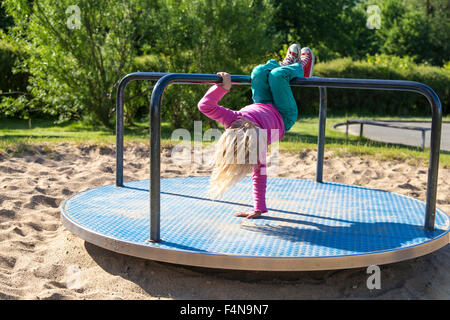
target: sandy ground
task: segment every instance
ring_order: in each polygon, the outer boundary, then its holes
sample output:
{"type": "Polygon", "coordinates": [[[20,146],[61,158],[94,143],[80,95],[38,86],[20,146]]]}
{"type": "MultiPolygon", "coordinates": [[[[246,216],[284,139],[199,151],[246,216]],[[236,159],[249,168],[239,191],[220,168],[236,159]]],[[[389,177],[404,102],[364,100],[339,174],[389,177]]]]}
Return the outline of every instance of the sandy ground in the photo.
{"type": "MultiPolygon", "coordinates": [[[[450,245],[431,254],[408,261],[381,266],[381,290],[369,290],[366,286],[368,275],[365,268],[331,271],[307,272],[251,272],[216,270],[180,266],[134,258],[114,253],[85,242],[65,229],[60,223],[60,205],[69,195],[91,187],[115,183],[115,155],[114,148],[60,144],[51,151],[46,146],[36,146],[34,151],[10,156],[0,153],[0,299],[368,299],[450,299],[450,245]]],[[[325,180],[380,188],[425,200],[427,169],[424,165],[401,162],[381,162],[370,158],[350,157],[337,158],[328,152],[326,156],[324,174],[325,180]]],[[[296,155],[282,154],[278,176],[297,178],[313,179],[315,174],[315,151],[305,150],[296,155]]],[[[148,149],[144,146],[128,145],[125,152],[125,180],[147,179],[149,175],[148,149]]],[[[170,163],[168,149],[162,152],[162,177],[208,175],[211,171],[203,165],[179,166],[170,163]]],[[[439,174],[438,207],[450,213],[450,168],[441,168],[439,174]]]]}

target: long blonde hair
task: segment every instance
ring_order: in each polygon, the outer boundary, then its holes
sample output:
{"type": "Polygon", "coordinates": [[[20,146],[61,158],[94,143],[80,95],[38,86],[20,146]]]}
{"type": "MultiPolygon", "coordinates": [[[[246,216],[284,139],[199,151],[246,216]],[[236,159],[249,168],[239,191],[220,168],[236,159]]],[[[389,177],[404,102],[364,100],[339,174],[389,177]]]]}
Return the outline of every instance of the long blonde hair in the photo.
{"type": "Polygon", "coordinates": [[[243,117],[240,117],[227,128],[217,142],[215,151],[214,168],[211,176],[210,185],[210,194],[213,199],[219,198],[226,190],[249,174],[258,162],[259,154],[258,145],[259,129],[254,123],[243,117]]]}

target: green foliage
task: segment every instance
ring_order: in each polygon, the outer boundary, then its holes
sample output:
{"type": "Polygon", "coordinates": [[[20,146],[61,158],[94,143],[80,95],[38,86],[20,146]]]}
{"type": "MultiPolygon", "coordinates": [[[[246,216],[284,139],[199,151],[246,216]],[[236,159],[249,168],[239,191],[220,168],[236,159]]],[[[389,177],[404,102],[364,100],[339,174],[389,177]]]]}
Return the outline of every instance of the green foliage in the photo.
{"type": "Polygon", "coordinates": [[[369,64],[381,66],[388,67],[399,70],[407,70],[405,69],[411,70],[417,67],[417,65],[412,57],[407,56],[401,57],[396,56],[392,56],[385,54],[376,54],[372,56],[368,54],[366,58],[369,64]]]}
{"type": "MultiPolygon", "coordinates": [[[[439,95],[442,105],[444,115],[448,115],[450,111],[450,70],[442,68],[415,64],[408,58],[391,57],[386,55],[368,56],[366,60],[355,61],[349,58],[344,58],[317,64],[314,70],[316,76],[327,77],[381,79],[406,80],[421,82],[430,86],[439,95]]],[[[354,114],[363,115],[408,116],[428,116],[432,114],[426,98],[419,94],[406,92],[390,91],[358,90],[328,89],[328,113],[336,115],[354,114]]],[[[318,110],[318,104],[319,98],[317,89],[312,90],[307,88],[295,88],[294,93],[299,106],[300,114],[316,114],[318,110]]]]}
{"type": "MultiPolygon", "coordinates": [[[[249,73],[251,66],[267,57],[278,44],[279,37],[268,26],[274,12],[266,0],[246,0],[234,2],[223,0],[196,1],[180,0],[157,0],[153,1],[137,0],[124,1],[102,0],[93,1],[81,0],[77,2],[80,14],[79,28],[68,28],[68,22],[73,20],[74,12],[65,12],[72,3],[68,0],[55,2],[50,0],[37,1],[19,0],[8,0],[4,3],[8,14],[13,17],[15,23],[10,32],[10,39],[25,48],[28,55],[18,67],[30,74],[29,85],[32,101],[28,101],[28,105],[41,105],[40,109],[52,116],[58,116],[60,121],[85,116],[93,123],[112,124],[116,84],[124,74],[133,71],[151,71],[213,73],[224,70],[233,73],[249,73]],[[147,58],[136,58],[138,52],[147,58]]],[[[197,102],[205,88],[191,87],[181,89],[177,87],[169,87],[163,103],[170,106],[164,108],[163,115],[171,118],[176,126],[191,124],[197,102]]],[[[144,102],[144,96],[137,95],[144,88],[148,88],[149,84],[133,84],[126,99],[130,100],[126,107],[126,119],[128,124],[148,106],[148,100],[144,102]]],[[[236,90],[236,96],[245,94],[248,90],[236,90]]]]}
{"type": "Polygon", "coordinates": [[[450,0],[337,0],[333,1],[323,0],[272,0],[273,5],[277,8],[275,19],[276,28],[284,37],[284,43],[298,42],[303,46],[309,46],[314,50],[319,61],[326,61],[342,57],[350,57],[354,59],[362,59],[368,54],[383,53],[391,55],[413,57],[415,62],[442,66],[450,55],[450,0]],[[372,30],[367,28],[366,23],[369,16],[367,10],[369,5],[377,5],[381,10],[381,28],[372,30]]]}
{"type": "MultiPolygon", "coordinates": [[[[279,45],[279,37],[268,27],[273,15],[273,10],[266,0],[248,0],[234,1],[218,0],[200,1],[179,0],[175,1],[158,1],[157,9],[159,20],[164,22],[150,27],[153,33],[151,38],[144,42],[142,49],[145,55],[135,60],[136,71],[182,72],[189,73],[216,73],[220,71],[225,71],[234,74],[249,74],[254,65],[265,62],[279,45]]],[[[163,101],[162,116],[166,119],[170,119],[175,127],[192,127],[194,120],[204,119],[206,126],[215,124],[199,114],[197,103],[207,90],[207,86],[184,85],[180,86],[175,85],[167,88],[163,101]]],[[[242,107],[243,96],[248,98],[249,88],[236,86],[232,94],[226,96],[222,102],[228,106],[242,107]]],[[[148,99],[137,102],[132,102],[127,107],[130,113],[139,113],[132,111],[144,107],[148,108],[148,99]]]]}
{"type": "Polygon", "coordinates": [[[375,2],[381,7],[381,28],[375,32],[379,42],[379,52],[399,56],[412,56],[416,62],[425,63],[441,66],[447,61],[450,54],[450,0],[431,0],[427,1],[417,0],[381,0],[375,2]]]}
{"type": "Polygon", "coordinates": [[[53,116],[58,116],[61,121],[71,118],[80,117],[84,112],[91,117],[94,122],[109,124],[114,106],[114,84],[126,72],[131,71],[130,67],[134,52],[133,46],[136,33],[134,21],[142,15],[142,11],[136,1],[128,2],[105,0],[90,1],[86,0],[77,1],[79,12],[79,25],[76,11],[65,11],[73,4],[70,0],[59,1],[43,0],[30,2],[26,0],[6,0],[4,4],[9,15],[13,17],[15,24],[11,31],[15,41],[19,43],[25,48],[28,55],[21,65],[21,69],[29,73],[29,88],[35,102],[40,104],[43,111],[53,116]]]}
{"type": "Polygon", "coordinates": [[[367,53],[374,53],[373,42],[374,32],[366,28],[366,16],[365,9],[358,0],[337,0],[333,1],[323,0],[307,0],[303,1],[293,0],[272,0],[277,9],[275,21],[277,29],[283,34],[285,43],[298,42],[303,46],[311,47],[314,50],[319,61],[324,61],[340,57],[350,56],[355,58],[363,56],[367,53]]]}
{"type": "Polygon", "coordinates": [[[445,63],[443,67],[445,70],[450,71],[450,61],[449,61],[445,63]]]}
{"type": "MultiPolygon", "coordinates": [[[[249,74],[254,66],[271,58],[282,59],[290,43],[297,42],[313,49],[319,62],[314,71],[318,76],[417,80],[430,85],[440,95],[446,114],[449,105],[448,80],[450,49],[450,0],[242,0],[238,1],[218,0],[81,0],[74,2],[67,0],[4,0],[0,12],[0,28],[7,32],[0,44],[0,88],[3,92],[12,91],[25,93],[2,95],[0,115],[27,117],[40,111],[61,121],[83,117],[93,123],[101,123],[109,126],[113,123],[116,85],[125,74],[135,71],[210,73],[225,71],[234,74],[249,74]],[[381,30],[371,30],[366,27],[367,7],[376,3],[381,9],[381,30]],[[80,28],[69,28],[68,22],[74,23],[74,11],[65,11],[74,3],[80,10],[80,28]],[[440,69],[416,63],[444,66],[440,69]]],[[[330,112],[383,113],[417,115],[427,111],[425,99],[415,94],[365,91],[330,90],[330,104],[337,103],[338,107],[330,107],[330,112]]],[[[202,119],[207,123],[206,128],[215,124],[198,113],[197,104],[208,86],[172,85],[164,94],[162,116],[176,127],[191,128],[194,120],[202,119]]],[[[152,83],[132,82],[127,87],[125,99],[125,119],[128,126],[135,121],[146,120],[152,83]]],[[[294,88],[302,113],[316,113],[318,106],[317,88],[294,88]]],[[[239,108],[251,102],[251,95],[249,86],[237,86],[221,101],[225,106],[239,108]]]]}
{"type": "Polygon", "coordinates": [[[13,25],[13,19],[8,15],[7,14],[1,3],[0,4],[0,30],[6,30],[11,26],[13,25]]]}
{"type": "Polygon", "coordinates": [[[18,46],[11,42],[4,40],[0,39],[0,88],[1,92],[16,91],[25,91],[26,87],[27,75],[23,73],[18,72],[14,67],[14,62],[18,59],[23,56],[23,52],[18,46]]]}
{"type": "MultiPolygon", "coordinates": [[[[381,54],[382,55],[367,56],[365,60],[353,60],[349,58],[342,58],[323,63],[318,63],[314,70],[316,76],[329,77],[409,80],[425,83],[435,90],[441,99],[444,115],[450,114],[450,68],[446,69],[424,65],[417,65],[412,58],[405,57],[403,58],[381,54]]],[[[375,115],[398,116],[429,116],[431,112],[427,100],[421,95],[407,92],[387,91],[328,89],[329,114],[336,115],[354,114],[371,116],[375,115]]],[[[168,88],[163,100],[163,119],[175,125],[175,120],[179,115],[180,109],[191,115],[188,121],[182,121],[181,124],[190,128],[196,119],[207,120],[199,115],[196,109],[197,103],[208,87],[200,86],[175,85],[168,88]],[[178,105],[170,101],[179,97],[182,104],[178,105]]],[[[299,115],[304,116],[317,115],[319,106],[319,97],[317,88],[305,88],[293,87],[293,91],[299,107],[299,115]]],[[[221,102],[224,106],[240,108],[252,102],[248,86],[234,86],[232,90],[221,102]]],[[[141,71],[156,71],[160,70],[161,57],[145,56],[136,59],[141,64],[137,69],[141,71]]],[[[148,106],[149,96],[139,98],[144,108],[139,110],[136,114],[148,115],[148,106]]],[[[135,88],[131,90],[139,91],[146,88],[135,88]]],[[[137,94],[134,92],[129,95],[137,94]]]]}
{"type": "Polygon", "coordinates": [[[20,47],[11,42],[2,39],[0,42],[0,113],[10,117],[14,116],[23,118],[27,118],[29,115],[30,109],[28,105],[27,93],[27,89],[28,74],[21,72],[14,67],[14,63],[22,58],[24,54],[20,47]]]}

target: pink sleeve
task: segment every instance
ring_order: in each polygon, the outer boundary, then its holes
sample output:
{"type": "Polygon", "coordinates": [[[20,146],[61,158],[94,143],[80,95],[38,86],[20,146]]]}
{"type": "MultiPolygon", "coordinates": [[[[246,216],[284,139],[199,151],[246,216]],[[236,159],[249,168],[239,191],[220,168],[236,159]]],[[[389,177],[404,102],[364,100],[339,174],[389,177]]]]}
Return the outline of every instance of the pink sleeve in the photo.
{"type": "Polygon", "coordinates": [[[258,164],[258,166],[253,169],[253,174],[252,179],[253,183],[254,203],[254,211],[260,211],[263,213],[268,211],[266,205],[266,200],[265,198],[267,181],[266,164],[258,164]]]}
{"type": "Polygon", "coordinates": [[[236,120],[238,116],[237,112],[218,105],[219,102],[222,98],[228,91],[218,85],[214,85],[209,89],[201,100],[198,104],[198,109],[204,114],[210,118],[217,121],[223,125],[227,128],[236,120]]]}
{"type": "Polygon", "coordinates": [[[254,204],[254,211],[260,211],[263,213],[268,211],[266,205],[266,190],[267,180],[266,163],[267,149],[267,145],[261,145],[268,139],[264,133],[260,133],[259,139],[263,138],[259,142],[259,147],[260,147],[258,159],[258,165],[254,167],[253,171],[252,180],[253,184],[254,204]],[[263,134],[263,136],[260,135],[263,134]]]}

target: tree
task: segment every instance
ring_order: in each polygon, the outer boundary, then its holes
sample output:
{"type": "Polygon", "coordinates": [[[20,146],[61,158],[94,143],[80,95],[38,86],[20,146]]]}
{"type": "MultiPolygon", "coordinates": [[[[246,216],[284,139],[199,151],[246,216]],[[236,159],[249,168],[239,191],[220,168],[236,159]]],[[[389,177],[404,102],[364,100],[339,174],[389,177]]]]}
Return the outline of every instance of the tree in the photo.
{"type": "Polygon", "coordinates": [[[359,57],[375,50],[372,48],[373,38],[373,32],[366,28],[366,15],[363,7],[358,0],[338,0],[334,1],[322,0],[307,0],[303,1],[289,0],[273,0],[273,4],[277,9],[275,21],[277,29],[282,32],[286,43],[298,42],[303,46],[309,46],[316,52],[316,56],[322,61],[344,56],[359,57]]]}
{"type": "Polygon", "coordinates": [[[43,110],[52,115],[58,115],[61,120],[77,117],[88,113],[94,122],[109,125],[112,117],[114,105],[114,87],[118,79],[129,70],[134,54],[137,35],[135,23],[143,14],[139,1],[87,0],[79,0],[75,6],[68,0],[55,1],[47,0],[34,1],[20,0],[5,0],[4,4],[7,12],[14,20],[15,26],[11,27],[9,40],[20,44],[27,51],[27,56],[18,67],[29,73],[29,89],[35,103],[39,103],[43,110]]]}
{"type": "Polygon", "coordinates": [[[7,30],[12,24],[13,26],[13,19],[9,16],[7,14],[3,6],[3,5],[0,4],[0,30],[7,30]]]}
{"type": "Polygon", "coordinates": [[[450,53],[450,0],[430,0],[426,2],[419,0],[384,0],[377,3],[381,6],[382,16],[382,23],[381,27],[377,32],[378,41],[380,46],[380,51],[387,54],[401,56],[409,56],[414,57],[415,61],[419,63],[428,63],[441,66],[449,59],[450,53]]]}
{"type": "MultiPolygon", "coordinates": [[[[275,29],[271,26],[274,11],[270,4],[267,0],[242,0],[238,1],[218,0],[161,0],[153,7],[158,17],[157,24],[145,20],[145,31],[145,37],[141,40],[142,46],[142,53],[148,56],[148,63],[142,71],[179,72],[194,73],[210,73],[214,74],[221,70],[234,74],[249,74],[254,66],[265,62],[270,58],[278,58],[276,53],[280,45],[280,40],[275,29]]],[[[170,86],[164,94],[162,115],[176,127],[192,127],[193,120],[202,119],[206,123],[214,124],[200,115],[197,109],[197,103],[207,89],[203,86],[170,86]]],[[[221,102],[230,107],[242,107],[249,102],[249,87],[235,86],[230,94],[221,102]]]]}
{"type": "MultiPolygon", "coordinates": [[[[5,0],[5,8],[16,24],[10,31],[9,40],[26,49],[27,55],[18,66],[30,74],[29,89],[33,103],[40,104],[42,110],[63,120],[85,115],[95,123],[112,124],[116,83],[127,73],[133,71],[186,72],[213,73],[222,70],[232,73],[249,73],[253,65],[262,63],[276,51],[278,37],[274,28],[269,28],[274,11],[267,0],[245,0],[232,2],[224,0],[191,1],[185,0],[97,0],[79,0],[75,6],[70,0],[54,1],[5,0]],[[150,65],[141,66],[146,70],[137,70],[137,54],[147,56],[143,61],[151,61],[150,65]]],[[[205,87],[183,87],[183,91],[170,87],[163,102],[170,105],[163,109],[163,115],[177,125],[190,123],[198,100],[205,87]]],[[[126,116],[128,120],[139,113],[139,97],[126,105],[126,116]]],[[[236,89],[228,98],[232,102],[247,94],[247,90],[236,89]]],[[[132,84],[128,92],[137,93],[136,88],[148,87],[148,83],[141,85],[132,84]]]]}

